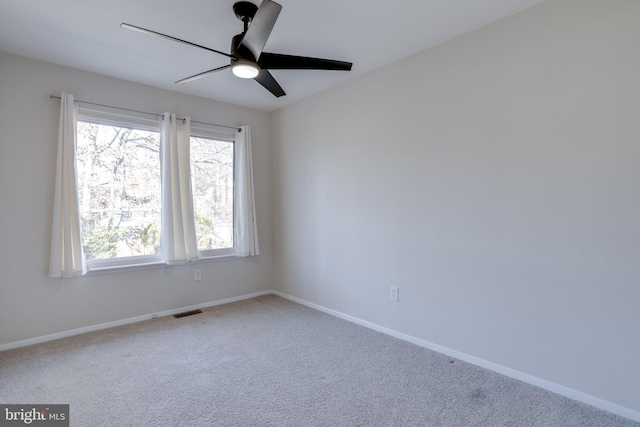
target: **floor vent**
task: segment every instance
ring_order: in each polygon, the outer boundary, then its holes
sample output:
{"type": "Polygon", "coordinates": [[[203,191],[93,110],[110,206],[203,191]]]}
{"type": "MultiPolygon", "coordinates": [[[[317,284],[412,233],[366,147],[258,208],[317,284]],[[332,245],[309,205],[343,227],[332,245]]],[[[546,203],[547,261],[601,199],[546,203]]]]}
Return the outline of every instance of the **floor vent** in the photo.
{"type": "Polygon", "coordinates": [[[193,315],[202,313],[202,310],[201,310],[197,309],[199,310],[194,310],[176,314],[173,315],[174,318],[180,318],[193,315]]]}

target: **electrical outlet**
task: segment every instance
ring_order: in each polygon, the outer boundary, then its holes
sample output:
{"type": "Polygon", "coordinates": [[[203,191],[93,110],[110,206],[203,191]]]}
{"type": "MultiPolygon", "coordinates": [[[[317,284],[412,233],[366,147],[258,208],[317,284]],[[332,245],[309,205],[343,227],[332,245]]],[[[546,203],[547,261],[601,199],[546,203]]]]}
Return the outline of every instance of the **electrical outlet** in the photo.
{"type": "Polygon", "coordinates": [[[202,273],[200,269],[196,269],[194,272],[194,279],[195,281],[199,281],[202,280],[202,273]]]}
{"type": "Polygon", "coordinates": [[[390,289],[390,299],[393,301],[398,302],[399,300],[399,288],[395,286],[391,286],[390,289]]]}

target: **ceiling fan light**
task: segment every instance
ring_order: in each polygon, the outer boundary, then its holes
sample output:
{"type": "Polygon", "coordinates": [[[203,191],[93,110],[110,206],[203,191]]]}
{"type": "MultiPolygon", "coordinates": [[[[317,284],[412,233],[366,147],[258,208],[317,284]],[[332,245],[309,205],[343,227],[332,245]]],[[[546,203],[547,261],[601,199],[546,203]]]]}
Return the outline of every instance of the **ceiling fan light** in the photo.
{"type": "Polygon", "coordinates": [[[255,78],[259,74],[260,70],[259,66],[254,62],[243,59],[237,59],[232,66],[232,71],[235,76],[242,78],[248,79],[255,78]]]}

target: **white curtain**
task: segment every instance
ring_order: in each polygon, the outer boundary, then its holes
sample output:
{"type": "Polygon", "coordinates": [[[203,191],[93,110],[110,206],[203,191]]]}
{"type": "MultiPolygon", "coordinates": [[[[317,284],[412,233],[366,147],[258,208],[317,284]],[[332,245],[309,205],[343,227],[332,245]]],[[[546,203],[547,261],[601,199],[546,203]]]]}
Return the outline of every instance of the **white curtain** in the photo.
{"type": "Polygon", "coordinates": [[[161,134],[161,143],[160,156],[161,162],[162,198],[161,251],[166,264],[182,264],[198,259],[198,254],[191,191],[190,160],[190,118],[176,120],[175,114],[165,112],[160,120],[161,134]]]}
{"type": "Polygon", "coordinates": [[[235,199],[236,221],[235,227],[236,231],[236,256],[244,257],[258,255],[259,249],[255,205],[254,188],[252,168],[251,139],[251,135],[249,126],[242,126],[236,130],[235,138],[236,152],[236,188],[235,199]]]}
{"type": "Polygon", "coordinates": [[[81,242],[81,235],[76,167],[76,139],[77,105],[74,105],[74,98],[72,94],[62,93],[60,110],[56,172],[54,194],[54,204],[52,228],[49,276],[56,278],[65,278],[81,276],[86,273],[87,269],[81,242]]]}

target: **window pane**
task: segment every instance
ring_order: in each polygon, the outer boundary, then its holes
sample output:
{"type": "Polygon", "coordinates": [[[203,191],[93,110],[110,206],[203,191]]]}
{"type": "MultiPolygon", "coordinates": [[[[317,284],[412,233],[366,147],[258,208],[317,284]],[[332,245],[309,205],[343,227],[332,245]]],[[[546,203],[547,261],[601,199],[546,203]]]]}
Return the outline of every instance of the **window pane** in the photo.
{"type": "Polygon", "coordinates": [[[233,172],[234,142],[228,142],[196,137],[191,137],[192,188],[196,231],[199,250],[207,250],[227,248],[233,247],[234,189],[233,172]]]}
{"type": "Polygon", "coordinates": [[[77,130],[77,164],[83,248],[87,259],[98,259],[156,254],[159,248],[160,236],[160,183],[159,132],[154,132],[78,121],[77,130]]]}

